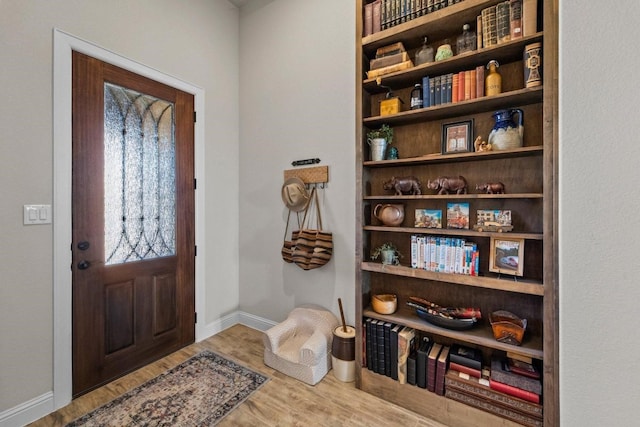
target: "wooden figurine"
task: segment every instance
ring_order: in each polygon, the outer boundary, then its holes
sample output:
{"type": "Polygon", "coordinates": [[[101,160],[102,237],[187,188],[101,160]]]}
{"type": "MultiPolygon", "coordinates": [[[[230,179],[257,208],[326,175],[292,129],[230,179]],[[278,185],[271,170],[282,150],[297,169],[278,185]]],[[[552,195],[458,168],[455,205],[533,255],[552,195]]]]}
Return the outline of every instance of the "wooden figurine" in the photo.
{"type": "Polygon", "coordinates": [[[459,176],[457,177],[440,177],[433,181],[428,181],[428,188],[432,190],[437,190],[439,195],[456,193],[454,194],[467,194],[467,182],[463,176],[459,176]]]}
{"type": "Polygon", "coordinates": [[[396,195],[410,194],[411,195],[421,195],[421,183],[416,177],[412,176],[407,176],[405,177],[392,177],[391,180],[384,182],[383,185],[384,190],[394,190],[396,195]]]}
{"type": "Polygon", "coordinates": [[[474,144],[475,152],[477,152],[492,151],[492,145],[487,143],[486,141],[482,141],[482,138],[479,136],[475,139],[474,144]]]}
{"type": "Polygon", "coordinates": [[[477,184],[476,186],[476,190],[485,191],[487,195],[488,194],[505,194],[505,187],[503,183],[501,182],[492,182],[494,183],[477,184]]]}

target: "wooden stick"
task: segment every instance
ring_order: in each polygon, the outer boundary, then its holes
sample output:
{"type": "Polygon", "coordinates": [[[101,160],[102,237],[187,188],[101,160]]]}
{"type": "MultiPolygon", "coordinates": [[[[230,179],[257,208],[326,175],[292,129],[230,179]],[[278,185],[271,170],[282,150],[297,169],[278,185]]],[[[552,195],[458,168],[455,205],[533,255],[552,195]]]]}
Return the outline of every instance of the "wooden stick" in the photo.
{"type": "Polygon", "coordinates": [[[338,301],[341,318],[343,328],[343,332],[347,332],[346,324],[344,315],[342,303],[341,298],[338,298],[338,301]]]}

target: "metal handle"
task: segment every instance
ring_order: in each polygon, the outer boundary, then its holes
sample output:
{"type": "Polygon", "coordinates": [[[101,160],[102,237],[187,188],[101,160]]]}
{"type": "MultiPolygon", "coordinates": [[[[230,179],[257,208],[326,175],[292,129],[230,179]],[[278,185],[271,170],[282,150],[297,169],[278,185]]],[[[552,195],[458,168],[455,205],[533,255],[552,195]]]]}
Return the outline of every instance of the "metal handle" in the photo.
{"type": "Polygon", "coordinates": [[[77,266],[79,270],[83,270],[88,269],[91,265],[89,261],[83,260],[77,264],[77,266]]]}

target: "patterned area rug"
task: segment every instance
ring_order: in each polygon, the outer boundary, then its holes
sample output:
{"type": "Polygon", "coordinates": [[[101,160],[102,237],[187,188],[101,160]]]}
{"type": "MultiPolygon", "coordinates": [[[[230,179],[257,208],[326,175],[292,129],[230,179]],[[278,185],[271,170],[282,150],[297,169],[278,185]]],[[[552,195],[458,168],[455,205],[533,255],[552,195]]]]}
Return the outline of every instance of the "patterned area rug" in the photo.
{"type": "Polygon", "coordinates": [[[209,426],[214,425],[268,381],[267,377],[248,369],[209,351],[204,351],[168,371],[95,410],[68,424],[67,426],[209,426]]]}

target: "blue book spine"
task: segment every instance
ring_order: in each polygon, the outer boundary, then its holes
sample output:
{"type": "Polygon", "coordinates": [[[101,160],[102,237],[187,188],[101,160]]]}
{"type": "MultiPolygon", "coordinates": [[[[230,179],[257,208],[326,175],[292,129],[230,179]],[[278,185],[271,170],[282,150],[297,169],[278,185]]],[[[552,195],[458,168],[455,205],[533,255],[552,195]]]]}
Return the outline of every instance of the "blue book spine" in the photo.
{"type": "Polygon", "coordinates": [[[423,108],[426,108],[431,106],[430,99],[430,80],[429,76],[424,76],[422,79],[423,101],[423,108]]]}
{"type": "Polygon", "coordinates": [[[435,106],[435,79],[437,78],[433,77],[435,78],[430,78],[429,85],[429,91],[430,89],[429,98],[430,96],[429,106],[435,106]]]}

